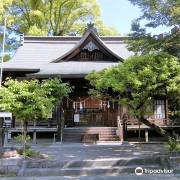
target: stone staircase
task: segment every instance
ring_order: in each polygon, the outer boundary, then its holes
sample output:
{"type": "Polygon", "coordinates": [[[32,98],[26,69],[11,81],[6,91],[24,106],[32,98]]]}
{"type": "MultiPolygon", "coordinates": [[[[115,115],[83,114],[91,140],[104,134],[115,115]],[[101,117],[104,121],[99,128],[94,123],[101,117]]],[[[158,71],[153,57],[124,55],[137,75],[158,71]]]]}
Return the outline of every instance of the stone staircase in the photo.
{"type": "Polygon", "coordinates": [[[161,168],[160,158],[157,156],[142,156],[140,157],[126,157],[114,158],[87,160],[58,161],[54,160],[50,160],[30,161],[31,160],[26,161],[23,171],[22,169],[18,175],[19,176],[33,176],[37,177],[42,176],[117,176],[125,174],[134,174],[135,170],[135,168],[139,166],[143,168],[152,169],[157,169],[161,168]]]}
{"type": "Polygon", "coordinates": [[[63,137],[63,141],[66,142],[82,142],[83,137],[84,137],[88,134],[90,139],[91,135],[97,135],[97,137],[96,142],[100,142],[115,141],[119,141],[119,137],[116,134],[116,132],[117,128],[115,127],[78,127],[76,128],[65,128],[64,130],[63,137]]]}

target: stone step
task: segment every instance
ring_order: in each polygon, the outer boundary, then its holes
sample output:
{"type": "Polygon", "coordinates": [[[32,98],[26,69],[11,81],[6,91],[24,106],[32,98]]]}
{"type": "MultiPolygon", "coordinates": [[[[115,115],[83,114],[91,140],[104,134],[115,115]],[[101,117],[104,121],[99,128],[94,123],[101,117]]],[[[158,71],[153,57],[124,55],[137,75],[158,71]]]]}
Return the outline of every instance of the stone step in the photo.
{"type": "Polygon", "coordinates": [[[67,134],[116,134],[116,131],[65,131],[62,133],[67,134]]]}
{"type": "Polygon", "coordinates": [[[68,142],[77,143],[81,142],[81,139],[77,139],[73,138],[75,139],[69,138],[65,138],[67,139],[63,139],[63,142],[68,142]]]}
{"type": "MultiPolygon", "coordinates": [[[[104,138],[108,138],[119,137],[117,135],[113,134],[99,134],[99,138],[102,138],[100,137],[104,138]]],[[[63,134],[63,137],[81,137],[86,134],[73,134],[69,133],[71,134],[63,134]]]]}
{"type": "MultiPolygon", "coordinates": [[[[114,166],[115,167],[108,166],[110,167],[104,167],[104,166],[96,168],[92,167],[86,168],[48,168],[31,168],[25,169],[22,175],[23,176],[78,176],[101,175],[108,176],[106,175],[111,175],[130,174],[134,174],[135,169],[137,166],[138,165],[134,165],[132,166],[122,166],[118,167],[114,166]]],[[[142,166],[142,168],[148,168],[157,169],[161,168],[161,167],[157,165],[154,165],[150,166],[142,166]]]]}
{"type": "Polygon", "coordinates": [[[67,128],[63,128],[66,130],[91,130],[94,129],[92,130],[103,129],[113,129],[113,130],[118,128],[116,127],[69,127],[67,128]]]}
{"type": "Polygon", "coordinates": [[[80,136],[63,136],[63,140],[69,139],[73,139],[76,140],[74,139],[80,140],[83,138],[80,136]]]}
{"type": "MultiPolygon", "coordinates": [[[[119,139],[119,138],[116,134],[116,127],[104,127],[100,128],[98,127],[95,127],[91,128],[68,128],[64,129],[63,136],[63,141],[66,142],[81,142],[83,136],[89,134],[97,134],[99,135],[99,139],[97,140],[104,141],[118,141],[119,139]]],[[[94,142],[93,139],[92,142],[94,142]]]]}
{"type": "Polygon", "coordinates": [[[98,132],[107,131],[108,132],[112,132],[117,130],[117,128],[66,128],[65,127],[64,132],[68,131],[69,132],[96,132],[94,131],[98,132]]]}
{"type": "Polygon", "coordinates": [[[155,156],[153,158],[150,156],[144,156],[140,157],[130,157],[112,158],[101,159],[91,160],[80,160],[66,161],[62,161],[46,160],[32,161],[28,160],[26,163],[26,167],[29,168],[86,168],[91,167],[95,168],[102,167],[107,167],[112,166],[110,167],[118,166],[122,166],[143,165],[155,165],[160,164],[160,158],[155,156]]]}
{"type": "Polygon", "coordinates": [[[102,138],[107,139],[111,139],[112,138],[119,139],[119,136],[115,135],[99,135],[99,140],[104,139],[102,138]]]}
{"type": "Polygon", "coordinates": [[[103,137],[99,138],[99,141],[119,141],[119,138],[117,137],[103,137]]]}
{"type": "MultiPolygon", "coordinates": [[[[63,142],[82,142],[82,137],[77,137],[79,136],[73,137],[74,136],[71,137],[67,136],[69,137],[66,136],[64,137],[63,138],[63,142]]],[[[111,141],[111,142],[114,141],[119,141],[119,137],[102,137],[97,140],[100,141],[102,144],[102,142],[111,141]]]]}
{"type": "Polygon", "coordinates": [[[99,134],[99,137],[119,137],[115,134],[99,134]]]}
{"type": "Polygon", "coordinates": [[[85,134],[86,133],[91,134],[89,133],[94,134],[116,134],[116,131],[110,131],[112,132],[108,131],[63,131],[64,134],[85,134]]]}

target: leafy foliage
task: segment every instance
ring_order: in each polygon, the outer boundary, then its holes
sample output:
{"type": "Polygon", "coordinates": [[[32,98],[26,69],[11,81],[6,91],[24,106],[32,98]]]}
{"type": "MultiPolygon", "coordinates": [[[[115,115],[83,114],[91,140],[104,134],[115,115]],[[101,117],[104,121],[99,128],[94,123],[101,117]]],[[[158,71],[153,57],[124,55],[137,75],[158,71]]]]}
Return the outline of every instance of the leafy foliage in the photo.
{"type": "Polygon", "coordinates": [[[144,54],[154,52],[165,52],[177,57],[180,58],[179,48],[180,48],[179,38],[180,36],[180,1],[178,0],[129,0],[132,4],[138,6],[141,10],[142,11],[142,15],[137,19],[133,21],[132,26],[132,32],[130,35],[130,39],[127,41],[128,43],[129,50],[131,50],[135,52],[135,53],[139,53],[144,54]],[[140,21],[142,20],[146,20],[146,22],[145,27],[150,27],[155,28],[159,26],[161,26],[172,27],[172,31],[168,33],[156,35],[154,36],[149,33],[146,32],[146,28],[142,28],[140,26],[140,21]]]}
{"type": "MultiPolygon", "coordinates": [[[[145,54],[154,53],[165,52],[178,58],[180,63],[180,25],[179,27],[180,21],[180,1],[178,0],[129,0],[132,4],[137,6],[141,9],[142,15],[137,19],[133,21],[131,30],[133,32],[129,34],[130,38],[126,41],[128,45],[128,49],[135,52],[135,54],[145,54]],[[147,33],[146,27],[150,27],[155,28],[160,26],[171,27],[171,32],[158,34],[159,35],[152,35],[151,33],[147,33]],[[144,29],[140,25],[141,20],[145,20],[146,24],[144,29]]],[[[177,115],[180,111],[179,106],[180,108],[180,92],[170,94],[168,99],[169,99],[168,103],[171,114],[177,115]]]]}
{"type": "Polygon", "coordinates": [[[94,88],[91,93],[98,95],[103,95],[107,96],[110,90],[119,94],[121,104],[128,106],[130,109],[132,114],[137,117],[141,121],[150,125],[144,118],[147,113],[148,109],[146,107],[151,104],[155,96],[166,96],[173,92],[179,92],[180,88],[180,65],[175,57],[162,53],[164,54],[152,54],[141,56],[135,56],[130,58],[123,63],[118,65],[119,66],[107,69],[100,72],[94,72],[90,74],[86,77],[94,88]]]}
{"type": "Polygon", "coordinates": [[[116,67],[104,70],[100,72],[93,72],[86,77],[90,80],[91,85],[95,87],[95,89],[102,93],[107,92],[108,88],[112,88],[116,92],[121,93],[123,100],[125,97],[125,102],[136,109],[140,104],[149,98],[153,98],[154,95],[165,95],[165,88],[169,92],[179,90],[180,72],[180,66],[177,61],[177,59],[172,56],[165,54],[152,54],[148,55],[140,56],[135,56],[130,58],[123,63],[116,67]]]}
{"type": "Polygon", "coordinates": [[[112,30],[106,26],[104,26],[106,31],[101,28],[104,24],[101,18],[100,13],[100,8],[96,0],[90,0],[92,1],[84,0],[26,0],[4,0],[3,6],[6,11],[8,15],[8,28],[20,32],[31,35],[52,35],[56,36],[69,34],[73,33],[77,34],[81,34],[84,30],[85,25],[91,20],[97,23],[97,27],[101,27],[98,29],[103,32],[102,34],[105,32],[110,32],[110,33],[115,35],[117,32],[116,30],[112,30]],[[4,4],[10,4],[8,6],[4,4]]]}
{"type": "Polygon", "coordinates": [[[0,2],[0,14],[2,15],[9,6],[11,6],[13,0],[5,0],[4,2],[4,0],[0,2]]]}
{"type": "Polygon", "coordinates": [[[174,138],[169,137],[169,138],[167,143],[169,152],[180,152],[180,143],[174,138]]]}
{"type": "Polygon", "coordinates": [[[22,148],[18,149],[17,151],[19,154],[25,156],[23,157],[36,158],[44,158],[42,154],[41,156],[41,153],[38,151],[32,150],[30,146],[28,145],[26,145],[24,149],[22,148]]]}
{"type": "Polygon", "coordinates": [[[27,136],[27,123],[30,121],[37,121],[43,118],[43,119],[47,119],[50,115],[52,112],[52,110],[57,102],[59,100],[63,97],[69,95],[67,94],[71,92],[71,89],[68,84],[64,83],[60,80],[56,78],[55,79],[51,79],[45,80],[44,79],[42,83],[37,80],[26,80],[20,81],[16,79],[7,79],[4,84],[4,87],[0,88],[0,109],[5,111],[12,112],[16,119],[23,123],[23,132],[22,136],[23,148],[23,153],[25,156],[33,153],[30,149],[26,148],[26,143],[28,139],[27,136]]]}
{"type": "MultiPolygon", "coordinates": [[[[31,140],[31,138],[28,134],[26,137],[22,136],[24,135],[20,134],[18,136],[14,137],[15,141],[20,142],[25,142],[23,141],[30,142],[31,140]],[[23,138],[27,138],[25,139],[23,138]]],[[[27,147],[28,148],[31,148],[29,147],[28,146],[27,144],[27,147]]]]}
{"type": "Polygon", "coordinates": [[[13,113],[17,120],[23,121],[36,120],[40,119],[41,118],[48,118],[52,111],[52,109],[56,103],[57,99],[64,97],[62,96],[67,96],[71,89],[66,83],[62,83],[61,80],[57,79],[53,79],[45,80],[41,83],[37,80],[26,80],[20,81],[11,79],[7,79],[9,80],[5,81],[4,87],[0,89],[0,109],[5,110],[13,113]]]}
{"type": "Polygon", "coordinates": [[[169,33],[157,35],[153,35],[153,36],[149,33],[147,33],[145,28],[141,28],[139,23],[135,21],[132,24],[132,31],[133,31],[130,35],[130,39],[129,37],[126,41],[128,44],[128,49],[135,52],[135,54],[146,54],[154,52],[165,52],[169,54],[177,57],[180,58],[179,48],[180,48],[179,38],[180,34],[180,30],[176,27],[169,33]]]}
{"type": "Polygon", "coordinates": [[[171,26],[180,24],[180,4],[179,0],[129,0],[132,4],[138,6],[142,11],[142,15],[137,19],[140,20],[144,19],[148,21],[146,25],[146,26],[151,27],[157,27],[161,25],[171,26]]]}
{"type": "MultiPolygon", "coordinates": [[[[118,33],[116,29],[105,25],[100,15],[100,8],[96,0],[41,0],[4,0],[0,2],[0,41],[1,43],[2,39],[3,28],[5,13],[7,17],[7,21],[6,44],[5,51],[7,55],[12,55],[17,48],[20,44],[20,40],[19,35],[23,33],[26,34],[36,36],[44,36],[51,35],[55,36],[66,35],[79,35],[83,34],[87,23],[90,21],[94,22],[97,28],[100,35],[117,35],[118,33]]],[[[0,44],[0,51],[2,49],[0,44]]]]}

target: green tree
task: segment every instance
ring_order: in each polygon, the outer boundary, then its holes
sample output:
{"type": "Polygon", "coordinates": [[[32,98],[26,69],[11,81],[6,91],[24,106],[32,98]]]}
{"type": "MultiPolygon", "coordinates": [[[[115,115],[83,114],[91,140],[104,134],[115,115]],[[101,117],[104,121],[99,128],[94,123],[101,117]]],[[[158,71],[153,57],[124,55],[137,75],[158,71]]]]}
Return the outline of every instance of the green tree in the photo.
{"type": "Polygon", "coordinates": [[[146,26],[149,27],[157,27],[161,25],[172,26],[179,25],[180,23],[180,4],[179,0],[138,0],[129,0],[132,4],[137,6],[141,9],[142,13],[142,14],[137,20],[139,21],[144,19],[147,20],[146,26]]]}
{"type": "Polygon", "coordinates": [[[130,34],[130,38],[128,42],[129,48],[131,50],[137,53],[140,53],[145,54],[151,52],[158,52],[156,51],[166,52],[174,56],[179,57],[180,57],[179,49],[180,47],[180,39],[179,41],[180,33],[180,1],[178,0],[165,0],[167,1],[161,0],[129,0],[132,4],[137,6],[141,9],[142,13],[140,17],[133,21],[132,26],[132,31],[134,31],[130,34]],[[154,36],[149,33],[146,32],[146,27],[150,27],[155,28],[160,26],[171,27],[172,31],[168,33],[165,34],[161,34],[154,36]],[[140,28],[140,22],[145,19],[145,28],[140,28]]]}
{"type": "Polygon", "coordinates": [[[164,34],[155,35],[151,35],[151,33],[147,33],[146,30],[146,28],[141,28],[139,22],[135,21],[134,21],[131,28],[132,32],[132,33],[128,35],[130,36],[126,41],[128,44],[128,49],[131,51],[135,52],[135,54],[146,54],[154,52],[165,52],[169,54],[177,57],[180,58],[180,54],[179,50],[180,46],[180,41],[179,39],[180,35],[180,31],[178,27],[174,27],[171,32],[164,34]]]}
{"type": "Polygon", "coordinates": [[[133,115],[141,122],[152,128],[159,133],[167,138],[169,135],[165,130],[147,120],[147,114],[149,110],[148,106],[153,102],[155,96],[166,96],[167,98],[170,93],[180,91],[180,65],[177,60],[177,59],[172,56],[165,54],[151,54],[149,55],[139,56],[135,56],[130,58],[123,63],[118,65],[119,66],[107,69],[100,72],[94,72],[88,75],[87,78],[90,82],[94,89],[91,90],[91,93],[95,95],[101,95],[110,96],[109,92],[112,91],[115,93],[120,95],[120,103],[130,108],[130,113],[133,115]]]}
{"type": "MultiPolygon", "coordinates": [[[[55,35],[53,36],[66,35],[72,33],[81,34],[84,29],[84,26],[91,20],[95,22],[100,19],[101,22],[100,27],[103,23],[101,19],[100,13],[100,9],[99,5],[96,0],[49,0],[12,0],[12,5],[9,6],[9,8],[5,8],[7,12],[8,16],[8,28],[16,31],[31,35],[55,35]]],[[[115,30],[111,30],[111,35],[112,33],[116,34],[118,32],[115,30]]],[[[108,33],[111,28],[106,27],[108,33]]],[[[98,22],[96,26],[99,26],[98,22]]]]}
{"type": "MultiPolygon", "coordinates": [[[[138,18],[133,21],[131,27],[132,33],[128,35],[131,36],[127,39],[128,49],[135,52],[135,54],[145,54],[161,52],[165,52],[178,58],[180,63],[180,25],[180,0],[165,0],[167,1],[161,0],[129,0],[132,4],[137,6],[142,10],[142,15],[138,18]],[[147,27],[155,28],[160,26],[170,27],[171,31],[169,32],[153,35],[151,33],[147,33],[147,27]],[[142,19],[145,23],[145,27],[140,26],[142,19]]],[[[177,93],[170,95],[168,106],[171,112],[175,112],[179,111],[180,103],[177,93]]]]}
{"type": "Polygon", "coordinates": [[[4,0],[0,2],[0,15],[2,15],[8,7],[12,5],[12,1],[14,0],[4,0]]]}
{"type": "Polygon", "coordinates": [[[60,82],[62,81],[58,79],[53,79],[45,80],[41,83],[37,80],[26,80],[20,81],[11,79],[7,79],[9,80],[5,81],[4,85],[5,86],[0,89],[0,109],[5,111],[12,112],[14,116],[15,116],[17,121],[19,121],[23,124],[24,148],[26,144],[27,125],[29,121],[37,121],[43,118],[47,119],[52,112],[53,109],[56,104],[57,100],[63,97],[69,95],[67,94],[71,92],[71,89],[68,84],[60,82]]]}
{"type": "MultiPolygon", "coordinates": [[[[52,36],[69,35],[82,35],[86,26],[89,21],[93,21],[97,28],[100,35],[117,35],[118,33],[116,29],[105,25],[101,18],[99,5],[96,0],[42,0],[4,0],[0,2],[0,43],[2,40],[2,36],[5,13],[7,18],[6,46],[6,53],[12,55],[19,45],[19,40],[18,36],[23,33],[27,35],[41,36],[54,35],[52,36]]],[[[2,49],[0,44],[0,51],[2,49]]]]}

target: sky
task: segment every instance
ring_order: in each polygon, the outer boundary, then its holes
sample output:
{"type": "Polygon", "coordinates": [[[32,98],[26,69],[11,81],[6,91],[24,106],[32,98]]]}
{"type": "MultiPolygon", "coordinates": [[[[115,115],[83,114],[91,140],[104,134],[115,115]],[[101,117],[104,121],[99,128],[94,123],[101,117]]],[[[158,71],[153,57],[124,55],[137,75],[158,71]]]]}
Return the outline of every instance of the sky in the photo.
{"type": "MultiPolygon", "coordinates": [[[[125,35],[129,33],[131,28],[131,24],[132,20],[137,18],[141,15],[141,11],[138,7],[133,5],[127,0],[98,0],[99,5],[100,3],[101,10],[101,14],[104,21],[106,25],[112,26],[116,28],[120,33],[121,35],[125,35]]],[[[170,28],[164,27],[160,27],[155,29],[153,28],[149,28],[148,27],[147,32],[151,32],[153,34],[158,34],[163,32],[167,32],[171,29],[170,28]]]]}

